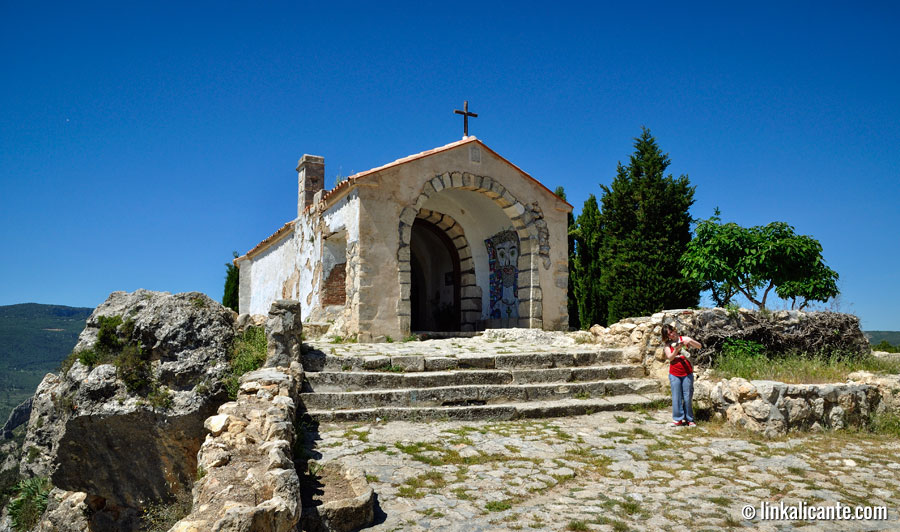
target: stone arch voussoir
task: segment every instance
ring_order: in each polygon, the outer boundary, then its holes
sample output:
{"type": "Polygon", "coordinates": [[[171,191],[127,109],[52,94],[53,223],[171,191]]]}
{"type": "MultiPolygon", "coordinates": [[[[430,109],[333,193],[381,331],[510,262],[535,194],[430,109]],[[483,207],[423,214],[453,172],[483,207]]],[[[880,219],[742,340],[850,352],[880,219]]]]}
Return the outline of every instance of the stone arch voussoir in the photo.
{"type": "Polygon", "coordinates": [[[519,274],[519,327],[542,328],[542,291],[540,285],[538,265],[542,259],[546,269],[549,259],[549,248],[546,244],[546,224],[541,225],[543,215],[535,205],[528,205],[520,201],[498,181],[488,176],[479,176],[466,172],[453,171],[437,175],[425,182],[421,192],[414,202],[402,210],[398,226],[399,236],[398,254],[400,293],[397,310],[401,331],[409,334],[411,321],[411,305],[410,301],[411,271],[410,243],[413,224],[418,217],[427,220],[444,230],[456,245],[459,253],[462,276],[461,283],[461,327],[465,330],[474,330],[475,324],[481,317],[481,290],[475,283],[474,265],[470,248],[460,225],[448,215],[424,209],[424,203],[445,189],[458,189],[475,191],[489,198],[503,210],[520,239],[519,274]]]}

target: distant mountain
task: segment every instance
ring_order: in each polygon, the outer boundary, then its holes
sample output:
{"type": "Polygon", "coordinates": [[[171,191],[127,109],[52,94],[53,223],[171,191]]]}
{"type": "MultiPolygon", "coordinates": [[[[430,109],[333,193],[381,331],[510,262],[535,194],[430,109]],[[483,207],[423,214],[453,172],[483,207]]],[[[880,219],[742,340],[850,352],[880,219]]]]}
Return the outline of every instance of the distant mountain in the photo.
{"type": "Polygon", "coordinates": [[[879,343],[884,340],[895,346],[900,346],[900,331],[864,331],[864,333],[869,340],[870,344],[874,345],[879,343]]]}
{"type": "Polygon", "coordinates": [[[32,394],[46,373],[56,371],[61,361],[71,352],[93,309],[43,304],[27,303],[0,307],[0,424],[4,423],[10,410],[32,394]]]}

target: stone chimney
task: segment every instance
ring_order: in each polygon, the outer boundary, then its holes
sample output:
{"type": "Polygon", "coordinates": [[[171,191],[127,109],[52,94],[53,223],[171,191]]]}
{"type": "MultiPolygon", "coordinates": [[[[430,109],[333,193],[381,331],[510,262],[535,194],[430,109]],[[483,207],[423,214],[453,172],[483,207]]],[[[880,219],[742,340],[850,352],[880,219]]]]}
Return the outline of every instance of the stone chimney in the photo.
{"type": "Polygon", "coordinates": [[[303,214],[304,209],[313,203],[313,199],[316,193],[323,190],[324,184],[324,158],[319,156],[304,154],[300,160],[296,169],[298,172],[298,217],[303,214]]]}

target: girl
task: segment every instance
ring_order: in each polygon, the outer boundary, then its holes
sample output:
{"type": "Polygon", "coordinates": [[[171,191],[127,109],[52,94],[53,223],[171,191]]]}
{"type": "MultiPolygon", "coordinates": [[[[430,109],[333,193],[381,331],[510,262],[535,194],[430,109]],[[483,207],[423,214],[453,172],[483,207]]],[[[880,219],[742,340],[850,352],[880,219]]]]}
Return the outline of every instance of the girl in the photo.
{"type": "Polygon", "coordinates": [[[679,336],[674,326],[667,324],[662,327],[661,334],[666,357],[670,364],[669,369],[669,378],[671,387],[673,411],[673,426],[696,426],[692,408],[693,384],[694,379],[693,368],[688,358],[689,354],[681,351],[685,346],[698,349],[702,347],[700,343],[688,336],[679,336]]]}

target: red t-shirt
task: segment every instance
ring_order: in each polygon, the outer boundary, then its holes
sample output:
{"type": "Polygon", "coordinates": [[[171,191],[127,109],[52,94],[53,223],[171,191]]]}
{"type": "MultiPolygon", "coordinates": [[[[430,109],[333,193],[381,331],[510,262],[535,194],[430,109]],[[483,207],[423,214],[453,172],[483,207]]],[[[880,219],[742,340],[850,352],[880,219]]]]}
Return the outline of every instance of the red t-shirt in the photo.
{"type": "MultiPolygon", "coordinates": [[[[689,360],[682,355],[678,355],[670,363],[669,373],[674,376],[683,377],[687,376],[693,373],[693,368],[689,360]]],[[[674,351],[674,348],[667,345],[666,348],[670,352],[674,351]]],[[[678,341],[683,343],[682,336],[678,336],[678,341]]]]}

